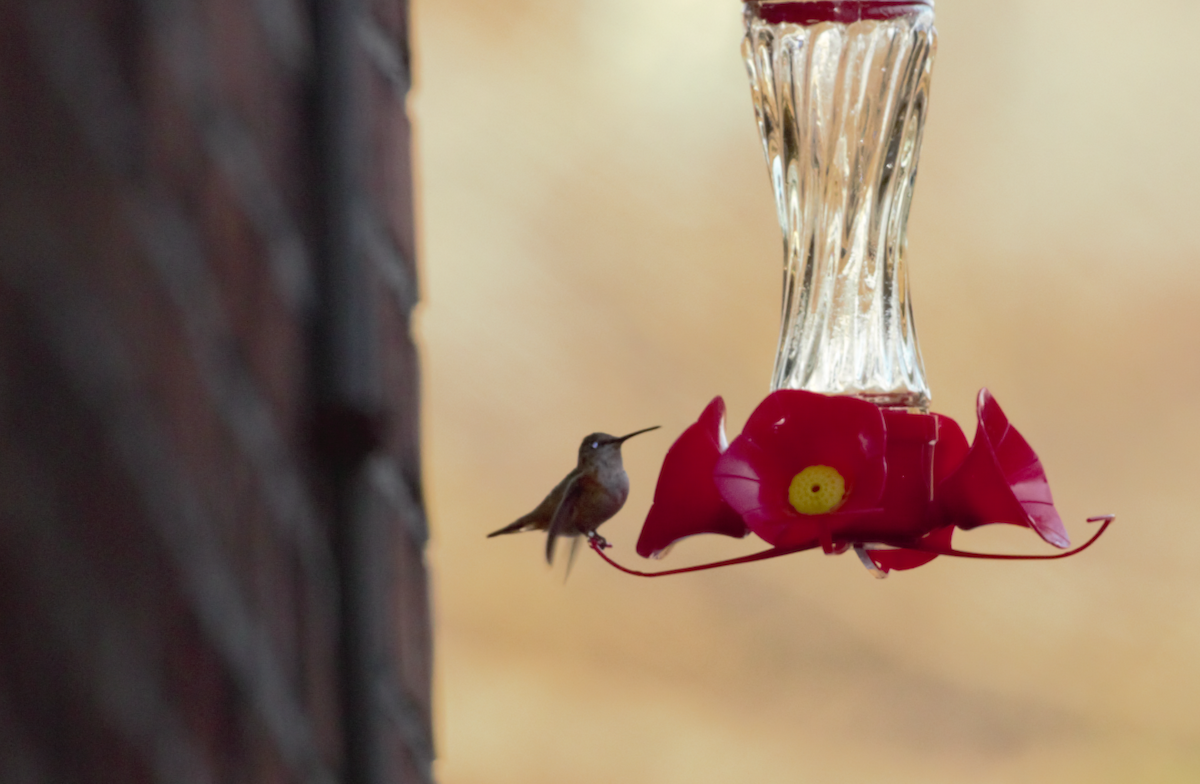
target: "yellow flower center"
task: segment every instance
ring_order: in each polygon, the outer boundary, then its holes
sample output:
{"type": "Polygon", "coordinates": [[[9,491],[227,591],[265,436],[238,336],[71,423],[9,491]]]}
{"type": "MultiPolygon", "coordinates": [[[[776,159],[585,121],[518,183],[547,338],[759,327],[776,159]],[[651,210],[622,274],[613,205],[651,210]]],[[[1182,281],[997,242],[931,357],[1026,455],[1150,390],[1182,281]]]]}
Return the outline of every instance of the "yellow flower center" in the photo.
{"type": "Polygon", "coordinates": [[[788,494],[790,503],[797,512],[808,515],[822,514],[835,510],[843,501],[845,494],[845,483],[841,474],[833,468],[825,465],[813,465],[806,468],[792,478],[788,494]]]}

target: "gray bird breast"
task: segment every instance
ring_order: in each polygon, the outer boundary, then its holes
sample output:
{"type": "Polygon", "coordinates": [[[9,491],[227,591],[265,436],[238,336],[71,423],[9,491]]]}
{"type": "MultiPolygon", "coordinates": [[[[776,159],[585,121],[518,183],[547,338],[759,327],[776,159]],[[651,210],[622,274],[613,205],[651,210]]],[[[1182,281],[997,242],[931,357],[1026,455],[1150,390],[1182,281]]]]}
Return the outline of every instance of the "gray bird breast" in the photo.
{"type": "Polygon", "coordinates": [[[623,506],[628,496],[630,487],[628,476],[622,466],[606,466],[601,470],[599,478],[606,492],[608,502],[605,506],[604,513],[604,519],[606,520],[616,514],[623,506]]]}

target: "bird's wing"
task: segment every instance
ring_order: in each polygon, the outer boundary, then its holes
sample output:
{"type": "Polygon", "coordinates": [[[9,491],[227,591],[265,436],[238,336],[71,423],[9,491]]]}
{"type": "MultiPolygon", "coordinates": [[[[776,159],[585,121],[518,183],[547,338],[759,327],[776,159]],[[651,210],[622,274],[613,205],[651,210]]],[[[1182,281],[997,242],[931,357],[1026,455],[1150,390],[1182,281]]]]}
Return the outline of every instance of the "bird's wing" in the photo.
{"type": "Polygon", "coordinates": [[[488,538],[506,534],[536,530],[548,530],[551,520],[572,477],[569,473],[564,479],[559,482],[535,509],[507,526],[488,534],[488,538]]]}
{"type": "Polygon", "coordinates": [[[571,532],[575,522],[576,515],[585,487],[586,480],[581,476],[576,476],[570,480],[557,507],[548,527],[548,533],[546,549],[547,562],[552,564],[556,541],[557,537],[571,532]]]}

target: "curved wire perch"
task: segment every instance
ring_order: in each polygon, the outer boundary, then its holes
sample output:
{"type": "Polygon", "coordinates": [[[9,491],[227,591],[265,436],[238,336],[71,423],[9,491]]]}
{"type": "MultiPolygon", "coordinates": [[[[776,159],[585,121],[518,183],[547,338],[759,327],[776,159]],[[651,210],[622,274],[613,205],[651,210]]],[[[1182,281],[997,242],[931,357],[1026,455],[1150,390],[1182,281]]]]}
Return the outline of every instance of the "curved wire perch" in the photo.
{"type": "MultiPolygon", "coordinates": [[[[643,577],[656,577],[700,571],[721,567],[764,560],[807,550],[814,547],[793,549],[773,548],[744,556],[711,563],[654,572],[645,572],[627,568],[606,555],[603,550],[613,546],[594,533],[589,535],[589,546],[608,564],[627,574],[643,577]]],[[[1006,560],[1049,560],[1069,557],[1089,548],[1116,518],[1113,514],[1088,518],[1087,522],[1091,523],[1103,521],[1103,525],[1083,544],[1076,548],[1060,553],[1049,555],[1020,555],[979,553],[948,548],[910,546],[903,548],[947,556],[983,559],[1006,560]]]]}
{"type": "Polygon", "coordinates": [[[813,548],[788,549],[774,548],[744,556],[710,563],[655,572],[645,572],[631,569],[620,564],[605,554],[603,550],[613,546],[597,536],[591,536],[589,540],[589,546],[608,564],[621,571],[635,576],[646,577],[656,577],[704,570],[726,566],[763,560],[790,554],[813,548]]]}
{"type": "Polygon", "coordinates": [[[1072,556],[1090,547],[1104,532],[1115,519],[1115,515],[1105,515],[1087,518],[1087,522],[1091,523],[1103,521],[1103,525],[1083,544],[1078,547],[1059,553],[1048,555],[1020,555],[981,553],[959,550],[952,548],[941,548],[934,546],[908,546],[904,549],[915,550],[940,555],[969,558],[1003,560],[1046,560],[1059,559],[1072,556]]]}

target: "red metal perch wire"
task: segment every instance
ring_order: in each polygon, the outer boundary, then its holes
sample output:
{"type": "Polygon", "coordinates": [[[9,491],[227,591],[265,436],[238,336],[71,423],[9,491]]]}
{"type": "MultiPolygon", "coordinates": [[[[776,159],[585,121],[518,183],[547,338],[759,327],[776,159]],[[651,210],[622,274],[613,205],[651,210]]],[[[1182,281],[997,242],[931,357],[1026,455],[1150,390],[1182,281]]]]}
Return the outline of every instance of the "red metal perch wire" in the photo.
{"type": "MultiPolygon", "coordinates": [[[[801,551],[800,549],[773,548],[744,556],[710,563],[655,572],[644,572],[628,568],[620,564],[605,554],[604,550],[612,546],[601,537],[593,533],[589,537],[589,545],[602,559],[615,568],[628,574],[643,577],[655,577],[699,571],[715,568],[769,559],[801,551]]],[[[982,559],[1007,560],[1051,560],[1069,557],[1087,549],[1098,539],[1115,519],[1115,515],[1103,515],[1086,519],[1090,523],[1104,521],[1100,528],[1083,544],[1076,548],[1060,553],[1048,555],[1028,555],[980,553],[947,548],[924,546],[912,546],[905,548],[947,556],[982,559]]]]}

